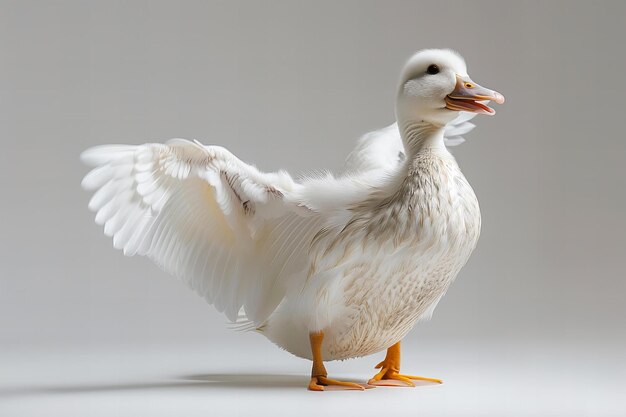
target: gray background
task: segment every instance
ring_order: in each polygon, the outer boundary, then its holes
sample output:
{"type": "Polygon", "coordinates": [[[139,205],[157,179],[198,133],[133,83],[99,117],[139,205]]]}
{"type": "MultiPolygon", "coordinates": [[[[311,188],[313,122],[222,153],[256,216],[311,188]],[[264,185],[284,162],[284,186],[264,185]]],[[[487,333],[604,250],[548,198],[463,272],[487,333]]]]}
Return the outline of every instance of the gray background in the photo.
{"type": "MultiPolygon", "coordinates": [[[[626,61],[625,2],[388,2],[39,1],[0,1],[0,185],[0,345],[2,366],[0,404],[14,416],[45,411],[51,415],[147,415],[196,415],[246,415],[244,403],[270,412],[297,407],[302,415],[326,407],[349,414],[367,408],[427,411],[432,415],[608,415],[626,413],[624,402],[611,394],[624,391],[626,288],[624,269],[626,225],[624,109],[626,61]],[[465,56],[472,79],[505,94],[507,101],[493,118],[479,116],[466,144],[452,150],[482,203],[483,227],[478,249],[434,314],[433,321],[419,325],[404,344],[409,370],[446,378],[445,386],[403,390],[378,389],[364,393],[330,393],[332,400],[315,400],[303,388],[310,365],[277,349],[259,335],[231,332],[225,319],[186,288],[143,258],[127,258],[114,250],[86,207],[89,197],[78,185],[86,170],[77,160],[81,150],[102,143],[140,143],[184,136],[222,145],[264,170],[286,169],[295,174],[321,168],[338,169],[360,134],[392,123],[396,81],[403,63],[416,49],[451,46],[465,56]]],[[[378,357],[329,365],[332,373],[366,380],[378,357]]]]}

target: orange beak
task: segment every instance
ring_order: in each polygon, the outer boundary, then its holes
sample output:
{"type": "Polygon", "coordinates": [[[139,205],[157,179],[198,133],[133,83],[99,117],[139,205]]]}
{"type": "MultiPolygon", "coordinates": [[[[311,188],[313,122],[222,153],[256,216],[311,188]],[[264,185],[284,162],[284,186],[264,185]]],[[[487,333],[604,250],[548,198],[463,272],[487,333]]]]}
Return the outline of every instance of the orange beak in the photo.
{"type": "Polygon", "coordinates": [[[504,103],[505,99],[503,95],[493,90],[488,89],[477,84],[467,77],[462,77],[457,74],[456,77],[457,82],[454,90],[445,98],[446,108],[456,111],[464,111],[491,115],[495,114],[496,111],[481,101],[493,101],[499,104],[504,103]]]}

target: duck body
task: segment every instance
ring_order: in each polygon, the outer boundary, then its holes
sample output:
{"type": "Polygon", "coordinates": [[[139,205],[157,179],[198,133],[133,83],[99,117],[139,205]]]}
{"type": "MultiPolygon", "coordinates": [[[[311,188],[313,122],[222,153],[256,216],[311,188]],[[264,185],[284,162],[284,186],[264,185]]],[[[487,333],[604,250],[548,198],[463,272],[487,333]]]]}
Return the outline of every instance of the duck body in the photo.
{"type": "Polygon", "coordinates": [[[324,358],[331,360],[364,356],[384,350],[403,338],[419,320],[427,319],[475,248],[480,232],[480,213],[477,198],[453,157],[444,146],[440,133],[429,131],[431,139],[408,157],[393,176],[383,185],[372,190],[367,198],[349,208],[344,223],[323,229],[312,241],[306,285],[282,304],[259,331],[286,350],[300,357],[311,358],[308,335],[311,328],[325,332],[324,358]]]}
{"type": "Polygon", "coordinates": [[[462,136],[475,126],[468,121],[477,114],[495,114],[486,101],[505,102],[501,93],[481,87],[469,78],[463,58],[452,50],[422,50],[409,59],[401,74],[396,100],[396,123],[363,136],[347,160],[343,173],[293,179],[286,171],[265,173],[242,161],[223,147],[178,139],[141,145],[106,145],[88,149],[80,158],[94,168],[83,178],[83,187],[94,192],[88,207],[96,213],[95,220],[113,240],[113,245],[127,256],[144,255],[181,280],[240,328],[258,331],[277,345],[299,357],[313,359],[309,389],[317,392],[330,385],[351,389],[364,389],[364,385],[329,379],[323,361],[364,356],[387,349],[385,360],[379,364],[380,371],[368,383],[376,385],[412,384],[412,380],[442,382],[436,379],[400,373],[400,342],[418,321],[428,318],[475,248],[480,232],[480,213],[476,196],[446,147],[463,142],[462,136]]]}

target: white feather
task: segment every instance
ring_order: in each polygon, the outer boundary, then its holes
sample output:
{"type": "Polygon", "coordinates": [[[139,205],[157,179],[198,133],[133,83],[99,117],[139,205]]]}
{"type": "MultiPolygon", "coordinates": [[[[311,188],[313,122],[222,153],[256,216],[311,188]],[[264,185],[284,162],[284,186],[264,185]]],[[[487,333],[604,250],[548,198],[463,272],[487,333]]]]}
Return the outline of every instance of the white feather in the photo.
{"type": "Polygon", "coordinates": [[[322,173],[294,181],[287,172],[264,173],[234,157],[227,149],[175,138],[163,144],[97,146],[84,152],[80,158],[94,169],[83,178],[82,186],[95,193],[88,204],[106,235],[112,236],[114,246],[128,255],[144,255],[183,281],[242,329],[257,329],[271,340],[298,356],[310,357],[308,332],[324,329],[328,339],[324,346],[325,359],[340,359],[374,353],[400,340],[418,320],[428,318],[475,246],[481,226],[477,199],[446,147],[458,145],[475,126],[470,121],[476,114],[460,112],[457,117],[443,106],[443,97],[456,85],[456,74],[467,75],[463,58],[451,51],[426,50],[413,57],[405,67],[397,107],[398,122],[362,136],[348,158],[341,174],[322,173]],[[442,73],[433,77],[425,75],[425,69],[435,61],[442,73]]]}
{"type": "MultiPolygon", "coordinates": [[[[382,129],[365,134],[359,139],[355,148],[349,155],[346,160],[344,172],[348,173],[355,172],[361,172],[380,169],[384,172],[393,172],[400,166],[406,156],[405,150],[397,123],[393,124],[382,129]]],[[[476,113],[460,112],[458,116],[453,121],[446,125],[444,132],[444,142],[446,146],[456,146],[466,141],[460,136],[469,133],[476,126],[468,121],[476,116],[476,113]]]]}
{"type": "Polygon", "coordinates": [[[180,277],[233,321],[242,306],[250,320],[261,325],[283,297],[286,288],[274,285],[285,274],[305,269],[306,249],[300,244],[315,232],[309,225],[316,220],[286,197],[298,186],[285,172],[265,174],[241,162],[223,148],[206,146],[176,138],[165,144],[148,144],[134,147],[119,145],[102,146],[86,150],[80,158],[95,167],[81,183],[87,189],[96,191],[88,207],[96,212],[96,222],[104,225],[105,234],[113,237],[114,246],[128,255],[140,254],[148,256],[170,273],[180,277]],[[288,219],[290,227],[286,234],[279,227],[288,219]],[[274,202],[280,203],[269,212],[263,209],[274,202]],[[274,229],[281,232],[279,242],[275,242],[274,229]],[[253,295],[240,293],[251,288],[257,291],[253,295]]]}

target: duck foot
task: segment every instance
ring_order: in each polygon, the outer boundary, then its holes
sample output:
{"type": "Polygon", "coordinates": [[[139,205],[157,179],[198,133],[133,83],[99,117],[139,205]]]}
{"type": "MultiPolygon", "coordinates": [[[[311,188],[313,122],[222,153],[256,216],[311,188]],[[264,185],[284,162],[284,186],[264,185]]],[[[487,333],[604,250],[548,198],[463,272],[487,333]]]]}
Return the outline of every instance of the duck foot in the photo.
{"type": "Polygon", "coordinates": [[[340,387],[336,389],[349,390],[364,390],[367,388],[374,388],[366,384],[362,384],[340,381],[328,378],[326,370],[323,363],[322,350],[322,346],[324,335],[323,331],[313,332],[309,334],[312,353],[313,365],[312,364],[311,379],[307,389],[314,391],[324,391],[326,386],[340,387]]]}
{"type": "Polygon", "coordinates": [[[401,374],[395,370],[383,367],[383,369],[371,379],[368,382],[369,385],[378,386],[386,386],[409,387],[415,387],[415,383],[412,381],[426,381],[441,384],[444,382],[439,379],[420,376],[401,374]]]}
{"type": "Polygon", "coordinates": [[[444,382],[439,379],[413,375],[400,374],[400,343],[399,341],[387,350],[386,358],[376,366],[376,369],[380,368],[381,369],[373,378],[368,381],[368,385],[379,386],[415,387],[414,381],[426,381],[440,384],[444,382]]]}
{"type": "Polygon", "coordinates": [[[333,389],[340,390],[362,390],[373,387],[366,384],[353,383],[353,382],[340,381],[328,378],[325,376],[315,376],[311,378],[308,389],[314,391],[324,391],[326,386],[339,387],[333,389]]]}

